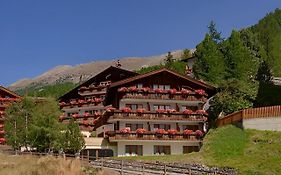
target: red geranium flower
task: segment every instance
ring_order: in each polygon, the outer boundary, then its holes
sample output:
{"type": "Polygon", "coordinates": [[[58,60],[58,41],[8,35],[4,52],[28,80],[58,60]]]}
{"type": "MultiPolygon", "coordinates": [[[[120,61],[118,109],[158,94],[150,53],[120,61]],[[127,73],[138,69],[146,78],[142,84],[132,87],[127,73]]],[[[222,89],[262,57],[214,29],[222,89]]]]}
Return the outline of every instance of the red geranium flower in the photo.
{"type": "Polygon", "coordinates": [[[194,131],[190,130],[187,129],[183,131],[184,136],[185,135],[190,135],[194,133],[192,132],[194,131]]]}
{"type": "Polygon", "coordinates": [[[158,134],[162,135],[168,133],[163,129],[158,129],[154,132],[157,134],[158,134]]]}
{"type": "Polygon", "coordinates": [[[209,114],[204,110],[198,110],[197,109],[196,114],[207,115],[209,114]]]}
{"type": "Polygon", "coordinates": [[[182,88],[181,93],[185,95],[192,93],[190,92],[192,91],[182,88]]]}
{"type": "Polygon", "coordinates": [[[183,112],[183,114],[185,114],[189,115],[193,114],[193,111],[188,109],[185,109],[183,112]]]}
{"type": "Polygon", "coordinates": [[[121,109],[123,111],[121,112],[125,112],[128,113],[132,111],[131,108],[127,107],[125,107],[121,109]]]}
{"type": "Polygon", "coordinates": [[[126,87],[122,87],[118,89],[118,92],[128,92],[128,88],[126,87]]]}
{"type": "Polygon", "coordinates": [[[195,93],[201,95],[208,95],[204,92],[206,91],[202,89],[197,89],[199,90],[195,90],[195,93]]]}
{"type": "Polygon", "coordinates": [[[130,131],[131,131],[129,127],[127,127],[122,129],[121,128],[120,133],[125,134],[130,133],[130,131]]]}
{"type": "Polygon", "coordinates": [[[177,134],[178,131],[174,129],[169,129],[168,132],[169,135],[173,135],[177,134]]]}
{"type": "Polygon", "coordinates": [[[195,133],[196,135],[202,137],[203,136],[203,132],[199,130],[196,130],[195,133]]]}
{"type": "Polygon", "coordinates": [[[170,89],[168,92],[171,94],[176,94],[177,92],[178,91],[174,88],[175,89],[170,89]]]}
{"type": "Polygon", "coordinates": [[[146,133],[146,130],[142,128],[138,128],[136,131],[137,134],[142,134],[146,133]]]}

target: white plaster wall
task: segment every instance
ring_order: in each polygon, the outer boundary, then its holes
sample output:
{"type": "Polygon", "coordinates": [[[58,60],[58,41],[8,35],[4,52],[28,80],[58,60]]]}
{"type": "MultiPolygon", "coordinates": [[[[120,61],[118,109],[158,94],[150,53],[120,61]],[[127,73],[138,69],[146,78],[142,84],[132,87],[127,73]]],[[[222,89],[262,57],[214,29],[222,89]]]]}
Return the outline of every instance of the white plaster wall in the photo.
{"type": "Polygon", "coordinates": [[[114,124],[105,124],[107,125],[102,125],[102,126],[96,129],[96,135],[98,135],[103,132],[110,131],[114,131],[114,124]]]}
{"type": "Polygon", "coordinates": [[[243,126],[243,128],[248,129],[267,130],[278,131],[281,131],[281,117],[270,117],[266,118],[260,118],[248,119],[244,119],[242,124],[243,126]]]}
{"type": "Polygon", "coordinates": [[[129,141],[118,141],[117,150],[118,151],[117,155],[120,156],[124,156],[126,155],[125,150],[125,145],[142,145],[143,147],[143,155],[145,156],[149,156],[154,155],[154,145],[161,145],[170,146],[171,148],[171,153],[172,155],[176,155],[183,154],[183,146],[199,146],[199,142],[193,142],[175,141],[154,141],[148,140],[150,141],[133,141],[135,142],[129,141]]]}

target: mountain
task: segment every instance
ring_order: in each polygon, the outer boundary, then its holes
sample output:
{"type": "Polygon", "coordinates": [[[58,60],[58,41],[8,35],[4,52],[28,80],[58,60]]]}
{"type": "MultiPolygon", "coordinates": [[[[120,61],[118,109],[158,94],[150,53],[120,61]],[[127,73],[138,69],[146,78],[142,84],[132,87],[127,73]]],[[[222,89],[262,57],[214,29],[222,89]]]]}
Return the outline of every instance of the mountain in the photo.
{"type": "MultiPolygon", "coordinates": [[[[20,80],[10,85],[9,89],[14,90],[24,89],[28,87],[39,87],[43,86],[56,84],[68,82],[77,83],[81,81],[85,81],[103,70],[108,67],[115,64],[117,60],[112,60],[108,61],[97,61],[78,65],[74,66],[64,65],[58,66],[34,78],[28,79],[28,78],[20,80]]],[[[147,57],[131,57],[121,58],[120,61],[122,68],[130,70],[137,70],[143,67],[157,65],[163,62],[167,54],[162,54],[162,55],[147,57]]],[[[172,51],[172,55],[177,59],[181,58],[183,50],[172,51]]]]}

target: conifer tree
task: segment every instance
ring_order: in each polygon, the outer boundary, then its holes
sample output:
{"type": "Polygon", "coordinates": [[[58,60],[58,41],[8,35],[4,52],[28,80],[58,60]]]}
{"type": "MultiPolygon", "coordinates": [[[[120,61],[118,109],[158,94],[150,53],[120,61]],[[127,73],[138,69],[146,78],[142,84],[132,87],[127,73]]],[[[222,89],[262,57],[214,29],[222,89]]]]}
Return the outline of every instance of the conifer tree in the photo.
{"type": "Polygon", "coordinates": [[[224,80],[225,72],[225,66],[223,54],[221,52],[216,42],[212,40],[211,36],[208,34],[206,34],[205,39],[196,47],[196,51],[195,54],[197,58],[197,60],[193,66],[193,71],[196,77],[212,83],[214,84],[218,84],[223,78],[224,80]]]}

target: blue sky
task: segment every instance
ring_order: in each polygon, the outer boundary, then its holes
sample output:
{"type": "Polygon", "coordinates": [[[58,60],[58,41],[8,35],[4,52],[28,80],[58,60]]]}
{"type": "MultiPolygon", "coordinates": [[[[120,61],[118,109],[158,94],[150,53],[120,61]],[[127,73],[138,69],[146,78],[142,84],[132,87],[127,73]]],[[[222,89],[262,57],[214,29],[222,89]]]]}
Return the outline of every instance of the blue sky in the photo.
{"type": "Polygon", "coordinates": [[[222,32],[224,36],[228,36],[232,29],[240,29],[254,24],[269,12],[278,7],[281,8],[281,0],[275,0],[259,1],[253,0],[235,0],[231,1],[225,0],[208,1],[200,0],[138,0],[102,0],[98,1],[90,0],[49,0],[45,1],[41,0],[10,0],[6,1],[2,0],[0,3],[0,61],[1,65],[0,74],[0,84],[7,86],[12,83],[20,79],[28,77],[34,77],[58,65],[74,65],[87,62],[131,56],[150,56],[165,53],[169,51],[187,48],[194,48],[203,38],[207,30],[207,26],[212,19],[216,22],[218,30],[222,32]]]}

